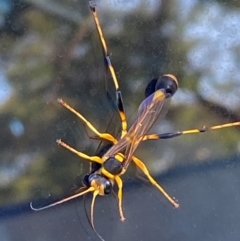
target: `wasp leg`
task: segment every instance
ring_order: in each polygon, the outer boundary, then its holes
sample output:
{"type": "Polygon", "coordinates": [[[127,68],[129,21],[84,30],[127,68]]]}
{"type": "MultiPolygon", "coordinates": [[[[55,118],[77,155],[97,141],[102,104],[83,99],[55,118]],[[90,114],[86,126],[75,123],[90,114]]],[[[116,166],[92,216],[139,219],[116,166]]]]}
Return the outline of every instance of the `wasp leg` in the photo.
{"type": "Polygon", "coordinates": [[[122,125],[122,136],[124,136],[127,132],[127,125],[126,116],[124,108],[122,96],[118,81],[116,76],[115,71],[111,62],[111,60],[108,52],[107,45],[105,39],[103,35],[102,29],[100,25],[99,19],[96,11],[95,4],[91,2],[90,3],[90,8],[92,12],[96,26],[98,32],[102,47],[106,68],[108,68],[110,72],[111,76],[113,80],[116,93],[117,106],[118,110],[122,125]]]}
{"type": "Polygon", "coordinates": [[[137,166],[133,163],[132,162],[133,165],[132,166],[135,176],[141,180],[145,182],[148,182],[149,184],[149,180],[144,177],[143,177],[138,173],[137,166]]]}
{"type": "Polygon", "coordinates": [[[95,162],[101,164],[102,164],[102,159],[98,156],[89,156],[82,152],[78,151],[65,143],[63,141],[59,140],[55,141],[60,145],[72,152],[79,156],[80,157],[90,161],[91,162],[95,162]]]}
{"type": "Polygon", "coordinates": [[[209,131],[211,131],[219,129],[227,128],[235,126],[240,126],[240,121],[236,122],[230,123],[225,124],[217,125],[209,127],[203,126],[202,128],[196,129],[191,129],[182,131],[178,131],[170,133],[154,134],[145,135],[143,139],[143,141],[148,140],[167,139],[168,139],[176,137],[183,135],[190,134],[194,134],[203,133],[209,131]]]}
{"type": "Polygon", "coordinates": [[[179,206],[179,204],[174,201],[172,197],[171,198],[164,189],[152,178],[147,168],[143,162],[137,158],[133,156],[132,159],[134,162],[143,172],[148,178],[151,183],[158,188],[167,199],[172,203],[175,208],[178,208],[179,206]]]}
{"type": "Polygon", "coordinates": [[[115,180],[118,186],[118,200],[119,210],[121,221],[124,221],[125,219],[124,214],[123,216],[122,203],[122,192],[123,184],[121,178],[119,176],[115,176],[115,180]]]}
{"type": "Polygon", "coordinates": [[[107,133],[100,133],[86,118],[74,109],[61,99],[58,99],[58,102],[63,106],[69,110],[82,120],[88,127],[90,129],[96,134],[99,138],[107,140],[114,143],[115,145],[117,142],[117,141],[111,134],[107,133]]]}

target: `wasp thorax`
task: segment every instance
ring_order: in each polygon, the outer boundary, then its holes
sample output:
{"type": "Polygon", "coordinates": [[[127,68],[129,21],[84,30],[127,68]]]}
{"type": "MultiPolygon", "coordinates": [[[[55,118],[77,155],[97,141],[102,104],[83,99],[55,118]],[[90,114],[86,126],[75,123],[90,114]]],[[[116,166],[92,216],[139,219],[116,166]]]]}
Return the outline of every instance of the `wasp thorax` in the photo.
{"type": "Polygon", "coordinates": [[[114,157],[109,157],[102,165],[105,170],[111,174],[115,176],[118,175],[122,172],[122,163],[114,157]]]}
{"type": "Polygon", "coordinates": [[[94,189],[99,191],[99,195],[105,195],[109,194],[112,190],[112,184],[108,178],[102,175],[94,173],[95,174],[91,174],[88,176],[88,180],[89,181],[85,182],[89,184],[89,187],[94,187],[94,189]]]}

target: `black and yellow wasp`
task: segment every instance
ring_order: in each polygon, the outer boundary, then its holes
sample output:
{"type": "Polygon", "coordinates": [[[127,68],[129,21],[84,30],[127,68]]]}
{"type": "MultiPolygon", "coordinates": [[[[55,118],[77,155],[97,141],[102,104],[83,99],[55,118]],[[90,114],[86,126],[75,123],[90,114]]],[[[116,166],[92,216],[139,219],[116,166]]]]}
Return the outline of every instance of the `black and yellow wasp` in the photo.
{"type": "Polygon", "coordinates": [[[171,74],[166,74],[158,78],[152,79],[147,86],[145,92],[145,98],[140,105],[137,118],[129,129],[128,126],[121,93],[115,72],[111,62],[107,47],[99,21],[94,3],[90,1],[90,7],[96,26],[101,43],[106,67],[110,73],[115,87],[116,97],[116,104],[121,123],[121,133],[118,139],[109,133],[101,133],[81,114],[74,109],[61,99],[58,102],[77,116],[99,139],[107,141],[109,144],[102,149],[96,156],[90,156],[73,148],[61,140],[57,140],[57,143],[80,157],[89,161],[92,165],[91,172],[83,178],[84,187],[80,188],[78,193],[69,197],[41,208],[34,208],[31,203],[31,208],[36,211],[46,209],[78,197],[92,191],[93,195],[91,206],[91,224],[94,230],[93,216],[94,203],[97,195],[106,195],[112,192],[114,184],[117,184],[118,190],[118,206],[121,220],[125,220],[122,207],[123,191],[123,183],[121,177],[127,170],[131,162],[141,169],[148,179],[170,202],[177,209],[179,205],[154,179],[150,174],[144,163],[138,158],[134,154],[140,142],[148,140],[168,139],[185,134],[191,134],[204,132],[217,129],[240,125],[240,122],[229,123],[210,127],[203,127],[199,129],[193,129],[182,131],[177,131],[172,133],[154,134],[148,134],[149,130],[159,117],[163,117],[166,113],[172,97],[178,89],[178,82],[176,77],[171,74]]]}

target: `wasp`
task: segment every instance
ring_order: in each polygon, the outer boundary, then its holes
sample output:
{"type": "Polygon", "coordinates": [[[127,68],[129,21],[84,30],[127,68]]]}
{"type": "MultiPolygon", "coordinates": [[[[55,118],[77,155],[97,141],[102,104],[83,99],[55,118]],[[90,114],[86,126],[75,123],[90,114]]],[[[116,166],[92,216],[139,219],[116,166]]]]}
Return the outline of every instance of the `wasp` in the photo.
{"type": "Polygon", "coordinates": [[[51,204],[40,208],[34,208],[31,202],[31,208],[36,211],[42,210],[60,204],[89,193],[93,194],[91,205],[91,225],[94,231],[93,213],[95,200],[98,195],[104,196],[112,192],[115,183],[119,189],[117,194],[119,214],[122,221],[125,219],[122,206],[123,194],[123,183],[121,177],[127,170],[131,162],[143,171],[148,179],[166,198],[175,208],[179,207],[178,202],[165,191],[154,179],[149,172],[144,162],[134,155],[137,148],[142,141],[164,139],[172,138],[187,134],[203,133],[208,131],[240,125],[240,121],[236,122],[208,127],[204,126],[200,128],[178,131],[170,133],[154,134],[147,133],[159,117],[164,117],[167,112],[172,97],[176,92],[178,88],[178,79],[172,74],[165,74],[158,78],[154,78],[147,86],[145,92],[145,98],[140,105],[137,117],[133,124],[128,129],[128,125],[121,92],[114,68],[111,62],[107,46],[98,17],[95,4],[90,0],[89,5],[91,10],[102,47],[104,60],[106,68],[110,73],[115,88],[116,100],[114,100],[121,123],[120,137],[119,138],[107,132],[103,133],[98,131],[84,116],[61,99],[57,99],[59,103],[75,115],[95,134],[97,138],[108,143],[94,156],[90,156],[73,148],[60,139],[56,142],[68,150],[91,163],[91,171],[83,179],[84,186],[79,189],[77,193],[73,195],[51,204]]]}

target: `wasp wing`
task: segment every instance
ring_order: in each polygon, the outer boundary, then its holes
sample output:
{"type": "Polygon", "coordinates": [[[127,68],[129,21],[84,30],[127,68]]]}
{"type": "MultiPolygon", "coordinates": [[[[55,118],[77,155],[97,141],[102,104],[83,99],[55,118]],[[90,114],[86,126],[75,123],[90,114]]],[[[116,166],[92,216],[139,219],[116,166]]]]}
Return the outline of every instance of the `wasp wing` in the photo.
{"type": "Polygon", "coordinates": [[[125,159],[124,157],[123,166],[125,170],[131,161],[131,158],[139,144],[142,140],[144,136],[149,130],[159,117],[160,116],[162,117],[166,115],[168,107],[170,103],[171,96],[166,93],[164,89],[161,89],[156,91],[145,99],[140,105],[137,119],[130,128],[127,134],[123,138],[119,140],[119,142],[111,148],[109,150],[106,154],[107,157],[114,156],[120,152],[124,153],[125,159]]]}
{"type": "Polygon", "coordinates": [[[125,169],[126,169],[131,161],[133,155],[136,149],[142,140],[149,130],[159,117],[163,117],[166,115],[170,102],[171,98],[171,95],[166,94],[165,90],[158,90],[144,100],[141,104],[139,108],[139,112],[138,117],[134,124],[130,127],[129,134],[131,139],[130,143],[127,147],[125,153],[125,159],[123,163],[124,170],[125,169]]]}

